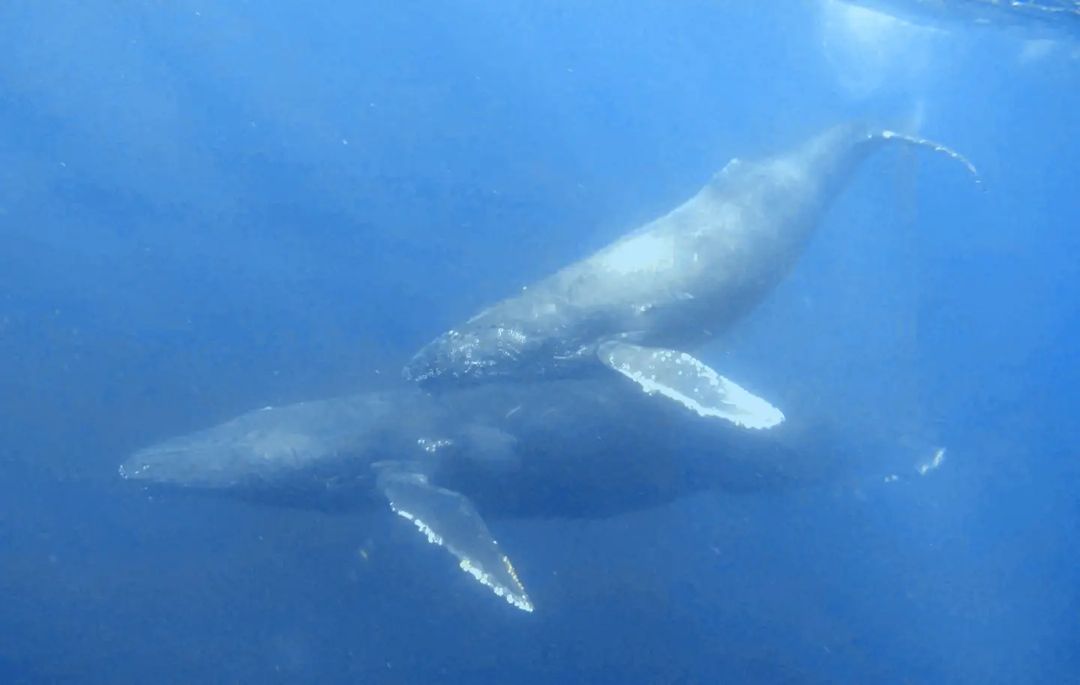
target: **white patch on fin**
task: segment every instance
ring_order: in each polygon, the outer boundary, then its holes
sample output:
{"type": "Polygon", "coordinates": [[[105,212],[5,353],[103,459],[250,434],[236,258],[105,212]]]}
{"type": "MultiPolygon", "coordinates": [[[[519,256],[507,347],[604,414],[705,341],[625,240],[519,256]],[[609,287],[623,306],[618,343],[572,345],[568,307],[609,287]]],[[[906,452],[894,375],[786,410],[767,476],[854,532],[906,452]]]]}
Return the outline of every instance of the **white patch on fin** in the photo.
{"type": "Polygon", "coordinates": [[[391,503],[391,507],[395,513],[413,523],[422,534],[424,534],[430,544],[434,544],[440,546],[444,546],[444,540],[437,533],[421,520],[416,517],[410,512],[396,508],[391,503]]]}
{"type": "Polygon", "coordinates": [[[648,394],[660,394],[681,404],[703,417],[713,417],[725,419],[741,427],[752,429],[764,429],[773,427],[784,421],[785,417],[779,409],[716,372],[712,368],[688,354],[660,348],[649,348],[623,343],[609,343],[600,349],[600,358],[605,364],[635,382],[648,394]]]}
{"type": "MultiPolygon", "coordinates": [[[[485,572],[483,568],[468,558],[461,555],[451,546],[447,545],[444,539],[423,521],[408,511],[397,508],[391,503],[392,510],[398,515],[413,523],[416,527],[426,538],[429,543],[442,547],[447,547],[451,552],[460,557],[459,567],[482,584],[489,588],[498,596],[503,598],[510,604],[522,610],[530,613],[534,611],[534,606],[526,595],[517,593],[497,583],[489,573],[485,572]]],[[[501,559],[505,569],[514,579],[518,580],[516,572],[507,555],[502,555],[501,559]]]]}
{"type": "Polygon", "coordinates": [[[460,493],[431,484],[423,473],[417,472],[409,463],[393,462],[380,462],[373,465],[376,471],[378,487],[386,497],[393,511],[413,524],[430,543],[444,548],[458,559],[459,567],[513,606],[527,612],[533,612],[533,606],[509,558],[504,554],[470,501],[460,493]]]}
{"type": "MultiPolygon", "coordinates": [[[[469,559],[465,558],[458,563],[460,568],[471,575],[482,584],[492,589],[496,595],[504,598],[510,604],[529,613],[533,612],[534,607],[528,597],[522,594],[517,594],[494,582],[490,574],[484,572],[482,568],[472,563],[469,559]]],[[[505,554],[502,558],[505,570],[516,578],[516,572],[509,559],[505,554]]]]}
{"type": "Polygon", "coordinates": [[[936,450],[930,460],[916,466],[916,470],[920,476],[925,476],[929,473],[939,468],[945,462],[946,448],[942,447],[936,450]]]}

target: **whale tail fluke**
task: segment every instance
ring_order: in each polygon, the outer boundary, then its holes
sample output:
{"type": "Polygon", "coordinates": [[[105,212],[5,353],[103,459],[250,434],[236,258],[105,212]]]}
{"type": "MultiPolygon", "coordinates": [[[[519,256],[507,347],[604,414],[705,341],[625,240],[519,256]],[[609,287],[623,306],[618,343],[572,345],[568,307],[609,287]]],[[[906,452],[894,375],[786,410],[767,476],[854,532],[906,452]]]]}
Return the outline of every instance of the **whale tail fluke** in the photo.
{"type": "Polygon", "coordinates": [[[949,147],[932,140],[898,132],[887,129],[881,129],[874,137],[884,141],[897,141],[916,147],[928,149],[936,153],[941,154],[963,165],[973,177],[976,185],[982,188],[982,178],[974,164],[965,156],[949,147]]]}

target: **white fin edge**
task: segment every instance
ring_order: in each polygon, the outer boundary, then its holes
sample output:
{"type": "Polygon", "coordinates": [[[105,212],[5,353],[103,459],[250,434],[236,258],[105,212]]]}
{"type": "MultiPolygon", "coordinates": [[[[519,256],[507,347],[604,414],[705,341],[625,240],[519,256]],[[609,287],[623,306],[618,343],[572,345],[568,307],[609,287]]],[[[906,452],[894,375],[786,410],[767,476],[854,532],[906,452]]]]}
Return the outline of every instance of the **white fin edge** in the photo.
{"type": "MultiPolygon", "coordinates": [[[[429,543],[446,548],[459,559],[459,567],[478,581],[493,591],[495,595],[503,598],[511,605],[523,611],[530,613],[534,612],[534,606],[528,596],[523,593],[519,593],[498,583],[478,564],[447,543],[444,538],[434,531],[430,526],[410,512],[399,508],[391,503],[391,507],[396,514],[413,523],[416,527],[426,538],[429,543]]],[[[517,581],[516,571],[506,555],[501,555],[501,559],[507,572],[517,581]]]]}

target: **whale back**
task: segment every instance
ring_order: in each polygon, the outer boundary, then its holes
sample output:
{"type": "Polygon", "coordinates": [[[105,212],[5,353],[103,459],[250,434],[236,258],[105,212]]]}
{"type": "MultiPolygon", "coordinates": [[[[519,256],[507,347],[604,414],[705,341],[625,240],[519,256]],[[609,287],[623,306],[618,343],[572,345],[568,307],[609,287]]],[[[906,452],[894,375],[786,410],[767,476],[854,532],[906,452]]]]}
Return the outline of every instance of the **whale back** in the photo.
{"type": "Polygon", "coordinates": [[[694,195],[670,212],[625,235],[586,258],[568,266],[483,311],[423,347],[404,369],[405,378],[427,385],[472,383],[500,379],[547,379],[582,375],[596,366],[597,350],[608,341],[689,350],[719,335],[765,298],[795,264],[827,209],[868,155],[885,145],[902,144],[939,152],[976,171],[964,157],[931,141],[850,122],[829,129],[787,152],[755,161],[732,160],[694,195]]]}
{"type": "Polygon", "coordinates": [[[843,125],[826,131],[793,151],[758,161],[729,163],[692,197],[672,211],[627,234],[597,252],[524,289],[520,294],[493,305],[423,348],[404,370],[406,378],[426,384],[475,382],[501,378],[555,378],[581,374],[594,363],[597,344],[613,339],[649,345],[696,346],[721,332],[759,302],[793,265],[831,198],[842,187],[876,140],[865,126],[843,125]]]}

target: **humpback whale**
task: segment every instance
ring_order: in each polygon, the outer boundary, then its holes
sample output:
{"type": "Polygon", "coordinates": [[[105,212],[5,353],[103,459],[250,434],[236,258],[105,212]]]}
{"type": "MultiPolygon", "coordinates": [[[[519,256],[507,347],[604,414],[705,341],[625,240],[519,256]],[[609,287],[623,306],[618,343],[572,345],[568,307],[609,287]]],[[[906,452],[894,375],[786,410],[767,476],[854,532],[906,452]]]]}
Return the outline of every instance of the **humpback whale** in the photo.
{"type": "Polygon", "coordinates": [[[927,24],[931,26],[956,25],[963,27],[981,27],[994,26],[1023,29],[1034,35],[1051,37],[1070,35],[1074,38],[1080,36],[1080,3],[1076,0],[1026,0],[1022,2],[1004,2],[994,0],[842,0],[848,4],[855,5],[886,14],[916,24],[927,24]]]}
{"type": "Polygon", "coordinates": [[[793,266],[827,207],[868,154],[888,145],[905,145],[941,153],[957,161],[978,177],[974,167],[963,156],[933,141],[858,124],[833,126],[791,151],[758,161],[732,160],[687,202],[592,254],[527,287],[520,294],[493,305],[424,346],[404,368],[403,377],[430,388],[499,380],[549,379],[587,375],[605,366],[635,382],[644,392],[662,395],[704,416],[722,418],[746,428],[769,428],[785,420],[782,411],[711,368],[687,352],[718,336],[763,299],[793,266]]]}
{"type": "Polygon", "coordinates": [[[679,406],[621,387],[629,382],[615,376],[514,384],[487,384],[431,394],[405,383],[398,389],[254,410],[197,433],[172,438],[134,452],[118,469],[122,478],[143,483],[229,493],[264,503],[335,509],[389,508],[416,528],[428,541],[449,551],[464,571],[516,608],[531,612],[534,606],[519,575],[481,515],[599,517],[655,506],[706,488],[751,491],[819,480],[847,461],[822,430],[753,432],[695,416],[679,406]]]}
{"type": "MultiPolygon", "coordinates": [[[[827,431],[800,428],[772,406],[682,350],[711,340],[762,298],[793,264],[827,204],[866,155],[885,144],[898,143],[936,150],[972,168],[959,154],[927,140],[852,125],[833,128],[788,154],[757,162],[732,161],[695,196],[672,212],[482,313],[423,348],[405,368],[405,377],[440,391],[432,392],[413,383],[393,390],[254,410],[197,433],[172,438],[135,452],[119,467],[121,477],[134,481],[232,493],[260,501],[317,506],[387,506],[435,544],[448,550],[468,574],[515,607],[530,612],[534,606],[512,562],[491,533],[482,514],[529,516],[602,516],[663,503],[702,489],[759,489],[818,480],[849,463],[850,450],[836,448],[827,431]]],[[[945,454],[941,450],[926,469],[938,468],[945,454]]]]}

